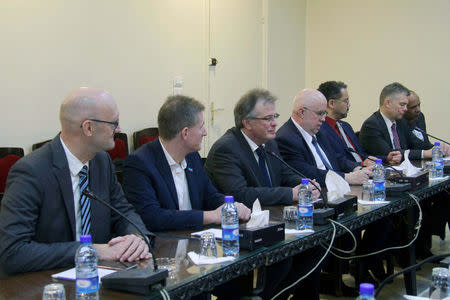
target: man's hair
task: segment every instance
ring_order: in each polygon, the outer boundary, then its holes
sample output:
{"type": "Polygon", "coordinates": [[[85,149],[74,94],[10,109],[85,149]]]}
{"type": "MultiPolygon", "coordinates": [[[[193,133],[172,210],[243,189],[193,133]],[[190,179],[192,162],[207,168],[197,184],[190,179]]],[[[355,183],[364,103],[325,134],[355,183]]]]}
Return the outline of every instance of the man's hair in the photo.
{"type": "Polygon", "coordinates": [[[381,107],[384,103],[385,99],[388,97],[395,96],[399,94],[404,94],[409,97],[411,91],[401,84],[397,82],[394,82],[384,87],[380,95],[380,101],[379,103],[381,107]]]}
{"type": "Polygon", "coordinates": [[[336,100],[341,98],[342,94],[341,89],[346,89],[347,85],[343,82],[332,81],[328,81],[321,84],[320,85],[318,89],[325,97],[327,99],[327,103],[330,99],[334,99],[336,100]]]}
{"type": "Polygon", "coordinates": [[[242,96],[235,106],[234,110],[235,126],[239,129],[243,127],[242,120],[248,119],[256,116],[255,107],[259,100],[264,101],[264,103],[273,103],[278,99],[267,90],[263,89],[252,89],[242,96]]]}
{"type": "Polygon", "coordinates": [[[190,128],[199,122],[198,113],[204,111],[204,105],[192,98],[181,95],[176,95],[174,96],[169,96],[160,109],[158,115],[158,121],[159,133],[161,137],[166,140],[170,140],[176,136],[183,128],[187,127],[190,128]]]}

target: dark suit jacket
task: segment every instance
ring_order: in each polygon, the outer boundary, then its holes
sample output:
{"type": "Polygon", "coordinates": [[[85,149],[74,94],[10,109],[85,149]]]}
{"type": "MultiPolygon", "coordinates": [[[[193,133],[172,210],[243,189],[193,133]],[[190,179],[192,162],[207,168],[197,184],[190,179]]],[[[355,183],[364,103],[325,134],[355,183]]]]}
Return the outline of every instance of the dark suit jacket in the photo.
{"type": "MultiPolygon", "coordinates": [[[[344,154],[347,159],[354,161],[354,158],[352,154],[349,150],[345,142],[327,122],[323,122],[320,131],[324,133],[328,138],[329,143],[333,146],[335,152],[344,154]]],[[[348,137],[355,147],[355,149],[362,157],[363,162],[368,156],[364,151],[353,129],[349,123],[343,121],[339,121],[344,131],[348,137]]]]}
{"type": "MultiPolygon", "coordinates": [[[[320,185],[325,186],[325,181],[327,170],[318,169],[313,155],[302,135],[293,122],[290,117],[277,132],[276,142],[277,142],[281,154],[286,162],[310,178],[316,179],[320,185]]],[[[329,143],[326,135],[320,130],[316,135],[317,140],[322,149],[325,153],[334,171],[343,177],[345,172],[350,172],[356,167],[361,165],[353,160],[349,160],[346,158],[344,153],[336,153],[329,143]]]]}
{"type": "Polygon", "coordinates": [[[186,157],[187,167],[185,171],[187,179],[192,210],[184,211],[179,210],[177,193],[170,168],[160,143],[159,139],[144,145],[128,156],[124,163],[123,184],[127,198],[135,207],[149,230],[156,231],[191,229],[197,229],[203,227],[203,211],[215,209],[224,203],[224,196],[218,192],[204,172],[201,159],[197,152],[190,153],[186,157]]]}
{"type": "MultiPolygon", "coordinates": [[[[366,152],[372,155],[385,155],[394,150],[393,148],[388,129],[382,116],[379,110],[372,114],[363,124],[360,131],[359,138],[361,144],[366,152]]],[[[421,159],[421,151],[424,150],[429,149],[428,145],[416,137],[409,128],[405,119],[396,120],[397,128],[397,132],[399,137],[401,149],[402,156],[405,150],[410,149],[409,159],[421,159]]]]}
{"type": "MultiPolygon", "coordinates": [[[[227,131],[222,137],[215,142],[210,151],[206,160],[205,169],[214,184],[219,190],[225,194],[234,196],[236,201],[239,201],[251,208],[257,197],[262,205],[292,204],[292,187],[301,183],[301,178],[283,165],[273,157],[267,154],[266,161],[269,171],[273,187],[269,187],[265,186],[263,177],[251,148],[239,129],[233,128],[227,131]]],[[[275,141],[270,141],[265,144],[266,149],[279,154],[275,141]]]]}
{"type": "MultiPolygon", "coordinates": [[[[58,135],[52,141],[18,161],[10,171],[0,214],[0,263],[4,272],[9,273],[33,271],[60,267],[73,266],[75,253],[80,243],[75,241],[76,237],[74,203],[72,184],[67,159],[58,135]]],[[[130,218],[146,232],[144,224],[124,197],[122,189],[117,181],[113,165],[109,156],[106,152],[100,152],[89,163],[89,182],[90,191],[111,204],[130,218]]],[[[107,243],[115,234],[124,235],[137,232],[129,223],[95,200],[91,200],[91,226],[93,243],[107,243]]]]}
{"type": "MultiPolygon", "coordinates": [[[[422,112],[420,112],[417,119],[411,122],[407,122],[408,125],[411,131],[412,131],[416,128],[414,127],[418,127],[421,129],[426,132],[426,124],[424,116],[422,112]]],[[[424,138],[424,143],[428,146],[426,147],[430,148],[434,146],[429,140],[428,136],[424,134],[422,134],[424,138]]]]}

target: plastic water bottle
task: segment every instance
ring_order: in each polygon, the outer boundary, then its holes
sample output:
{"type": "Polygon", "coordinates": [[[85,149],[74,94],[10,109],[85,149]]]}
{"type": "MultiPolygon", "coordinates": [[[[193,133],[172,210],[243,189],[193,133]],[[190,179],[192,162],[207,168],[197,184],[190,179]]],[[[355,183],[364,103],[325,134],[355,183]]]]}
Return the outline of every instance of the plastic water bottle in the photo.
{"type": "Polygon", "coordinates": [[[374,194],[374,201],[383,201],[386,199],[385,186],[385,169],[383,165],[382,164],[382,160],[380,159],[376,159],[376,163],[373,168],[373,172],[374,194]]]}
{"type": "Polygon", "coordinates": [[[224,256],[237,256],[239,253],[239,224],[238,211],[235,205],[233,196],[225,196],[225,204],[222,209],[222,245],[224,256]]]}
{"type": "Polygon", "coordinates": [[[435,142],[434,146],[432,150],[432,159],[433,165],[432,174],[432,178],[442,178],[443,176],[444,164],[443,159],[443,155],[440,146],[440,142],[435,142]]]}
{"type": "Polygon", "coordinates": [[[448,283],[448,269],[446,268],[437,267],[432,269],[432,276],[429,291],[429,299],[447,299],[448,294],[449,290],[448,283]]]}
{"type": "Polygon", "coordinates": [[[360,286],[360,296],[359,296],[355,299],[360,300],[375,300],[374,291],[374,285],[370,283],[361,283],[360,286]]]}
{"type": "Polygon", "coordinates": [[[81,235],[80,240],[81,244],[77,250],[75,257],[76,277],[76,299],[82,300],[99,299],[98,292],[99,287],[98,270],[98,258],[97,253],[95,249],[92,245],[92,240],[90,235],[81,235]]]}
{"type": "Polygon", "coordinates": [[[301,181],[301,184],[298,191],[298,210],[296,226],[297,230],[313,229],[313,210],[312,195],[312,191],[309,185],[309,179],[304,177],[301,181]]]}

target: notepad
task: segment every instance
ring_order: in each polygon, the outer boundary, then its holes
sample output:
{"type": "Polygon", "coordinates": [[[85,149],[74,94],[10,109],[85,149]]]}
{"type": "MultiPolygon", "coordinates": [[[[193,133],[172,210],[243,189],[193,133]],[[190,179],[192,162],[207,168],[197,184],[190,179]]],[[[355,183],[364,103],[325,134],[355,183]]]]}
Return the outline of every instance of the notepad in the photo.
{"type": "MultiPolygon", "coordinates": [[[[75,268],[74,268],[58,273],[50,275],[53,277],[51,278],[53,278],[69,280],[75,280],[76,278],[76,272],[75,268]]],[[[116,272],[116,270],[106,269],[102,268],[98,268],[98,274],[100,281],[102,277],[110,274],[116,272]]]]}
{"type": "Polygon", "coordinates": [[[199,236],[200,237],[203,233],[208,232],[209,232],[213,233],[216,239],[222,239],[222,230],[220,229],[210,228],[212,229],[209,229],[201,231],[191,233],[191,235],[195,236],[199,236]]]}

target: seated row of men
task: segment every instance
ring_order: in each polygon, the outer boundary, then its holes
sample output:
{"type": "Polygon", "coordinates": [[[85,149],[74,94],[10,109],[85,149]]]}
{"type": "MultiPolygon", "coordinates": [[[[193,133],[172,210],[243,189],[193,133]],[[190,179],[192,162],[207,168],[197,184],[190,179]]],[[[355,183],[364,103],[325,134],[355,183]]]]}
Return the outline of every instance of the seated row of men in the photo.
{"type": "MultiPolygon", "coordinates": [[[[74,91],[63,101],[60,111],[61,133],[45,146],[19,160],[10,171],[0,213],[0,268],[6,274],[41,270],[72,265],[81,234],[91,234],[100,259],[131,261],[150,258],[147,246],[128,223],[96,201],[90,201],[81,193],[86,189],[111,204],[133,220],[144,232],[189,229],[195,229],[207,224],[220,224],[223,194],[234,195],[237,204],[240,220],[249,220],[252,203],[258,198],[262,205],[289,205],[296,201],[301,178],[268,153],[280,154],[288,163],[324,187],[326,172],[335,171],[351,184],[361,184],[370,176],[372,162],[366,152],[384,158],[387,163],[398,164],[405,149],[411,148],[410,158],[430,157],[429,140],[422,141],[404,127],[402,116],[408,104],[409,90],[397,83],[384,87],[380,99],[380,109],[363,124],[360,135],[363,150],[349,124],[339,120],[346,117],[349,107],[348,93],[343,83],[329,82],[320,85],[319,90],[303,89],[294,99],[292,117],[277,131],[276,97],[266,90],[256,89],[249,91],[239,100],[234,109],[235,127],[228,130],[211,148],[204,169],[198,152],[206,132],[204,126],[203,105],[196,100],[185,96],[171,96],[165,101],[158,114],[159,139],[144,145],[128,156],[124,164],[123,189],[117,181],[112,163],[105,151],[114,148],[114,133],[120,131],[118,109],[112,96],[103,90],[91,88],[81,88],[74,91]],[[386,129],[391,124],[398,124],[396,129],[386,129]]],[[[277,289],[287,285],[308,271],[318,260],[319,251],[311,251],[271,266],[273,272],[267,272],[272,284],[263,291],[263,297],[270,297],[277,289]]],[[[304,283],[301,296],[305,295],[305,288],[311,289],[311,299],[318,299],[318,271],[307,277],[314,284],[304,283]]],[[[320,193],[314,189],[314,198],[320,193]]]]}

